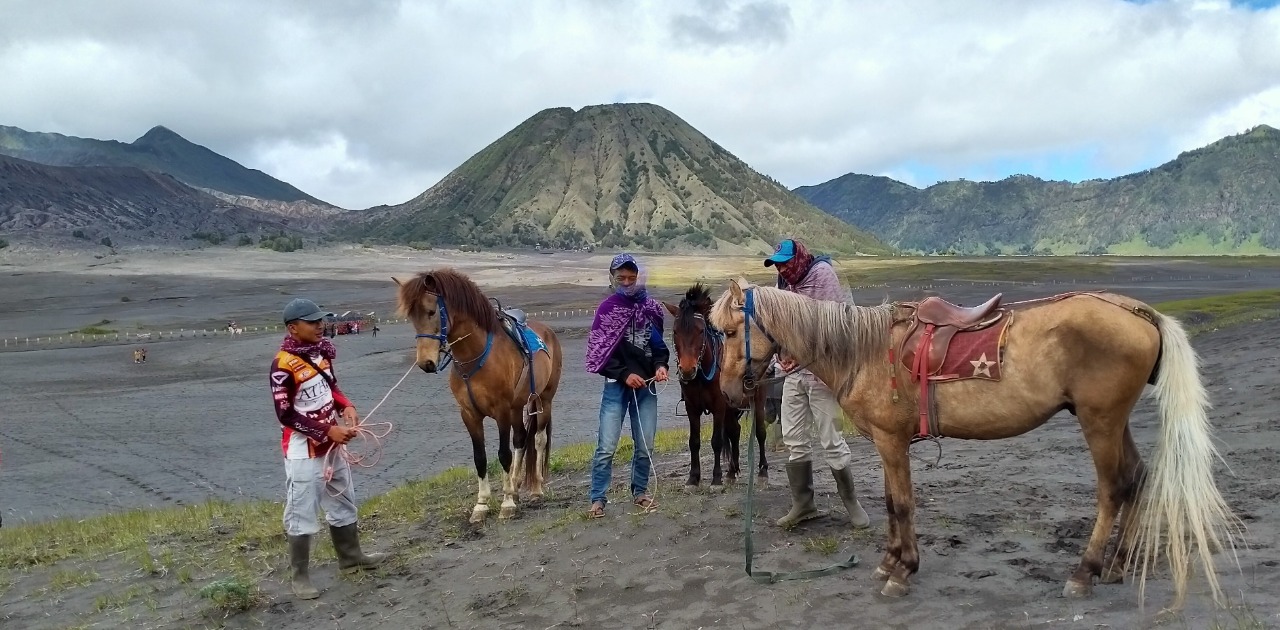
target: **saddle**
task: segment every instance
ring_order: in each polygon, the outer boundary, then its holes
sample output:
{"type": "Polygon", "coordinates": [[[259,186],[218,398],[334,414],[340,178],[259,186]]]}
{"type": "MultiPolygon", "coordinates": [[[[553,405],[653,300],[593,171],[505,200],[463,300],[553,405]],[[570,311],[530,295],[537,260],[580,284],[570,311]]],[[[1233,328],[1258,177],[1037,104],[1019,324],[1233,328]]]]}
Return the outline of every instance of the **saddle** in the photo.
{"type": "MultiPolygon", "coordinates": [[[[997,294],[982,304],[972,307],[962,307],[935,296],[913,303],[903,303],[899,306],[913,310],[907,321],[907,332],[897,350],[903,366],[908,369],[913,383],[919,383],[920,391],[919,401],[920,425],[915,439],[922,439],[940,435],[936,398],[934,388],[938,382],[976,377],[981,375],[998,380],[1000,337],[1011,316],[1011,309],[1001,307],[1002,294],[997,294]],[[972,376],[955,372],[955,357],[945,374],[941,373],[953,340],[959,333],[978,333],[966,336],[966,347],[969,340],[984,340],[980,343],[996,348],[989,362],[985,352],[978,361],[965,361],[970,357],[960,356],[961,364],[972,364],[972,376]],[[1000,329],[983,332],[995,328],[998,323],[1000,329]]],[[[962,355],[973,348],[968,347],[957,352],[962,355]]],[[[898,397],[895,382],[894,401],[898,397]]]]}
{"type": "Polygon", "coordinates": [[[539,351],[546,351],[545,343],[528,325],[526,313],[520,308],[504,308],[496,298],[490,298],[494,304],[499,320],[504,330],[520,350],[526,361],[531,362],[534,355],[539,351]]]}
{"type": "Polygon", "coordinates": [[[951,341],[957,332],[979,330],[992,326],[1001,320],[1008,311],[999,308],[1003,294],[998,294],[976,307],[961,307],[933,295],[915,304],[908,330],[899,351],[904,367],[911,368],[914,382],[919,367],[924,375],[935,376],[942,364],[951,341]],[[922,352],[926,353],[921,366],[916,365],[917,357],[922,352]]]}

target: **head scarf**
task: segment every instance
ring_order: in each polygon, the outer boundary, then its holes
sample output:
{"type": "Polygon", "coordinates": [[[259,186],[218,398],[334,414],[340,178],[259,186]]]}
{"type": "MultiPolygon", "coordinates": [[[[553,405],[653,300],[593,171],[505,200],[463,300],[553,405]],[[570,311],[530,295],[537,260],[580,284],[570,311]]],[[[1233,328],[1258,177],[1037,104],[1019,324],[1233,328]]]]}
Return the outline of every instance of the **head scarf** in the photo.
{"type": "Polygon", "coordinates": [[[309,358],[318,354],[328,360],[333,361],[336,357],[336,348],[329,338],[323,337],[317,342],[312,344],[305,344],[295,338],[291,335],[286,335],[281,344],[280,349],[288,353],[298,356],[309,358]]]}
{"type": "Polygon", "coordinates": [[[663,328],[663,309],[657,301],[648,297],[644,270],[632,255],[623,253],[614,257],[610,265],[610,285],[614,292],[601,303],[594,318],[588,340],[585,361],[586,372],[600,373],[624,336],[628,327],[639,321],[645,321],[654,326],[661,335],[663,328]],[[637,282],[629,288],[617,286],[612,279],[614,272],[628,262],[637,268],[637,282]]]}
{"type": "Polygon", "coordinates": [[[792,239],[795,247],[795,252],[791,260],[783,265],[778,266],[778,273],[788,286],[794,286],[798,284],[805,278],[814,262],[814,256],[810,253],[805,245],[798,240],[792,239]]]}

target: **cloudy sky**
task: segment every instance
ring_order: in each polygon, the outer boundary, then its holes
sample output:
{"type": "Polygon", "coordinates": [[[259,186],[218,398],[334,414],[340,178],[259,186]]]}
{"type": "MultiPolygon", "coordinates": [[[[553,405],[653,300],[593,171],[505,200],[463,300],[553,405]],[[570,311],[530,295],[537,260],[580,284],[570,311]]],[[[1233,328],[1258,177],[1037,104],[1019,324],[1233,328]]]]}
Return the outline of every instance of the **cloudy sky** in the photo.
{"type": "Polygon", "coordinates": [[[849,172],[887,175],[918,186],[959,177],[988,181],[1019,173],[1069,180],[1108,177],[1156,166],[1184,151],[1264,123],[1280,128],[1280,10],[1275,1],[971,0],[852,2],[535,0],[531,1],[197,0],[2,0],[0,15],[0,125],[130,142],[157,124],[345,208],[401,203],[428,188],[461,162],[542,108],[621,102],[653,102],[668,108],[755,168],[791,187],[816,184],[849,172]]]}

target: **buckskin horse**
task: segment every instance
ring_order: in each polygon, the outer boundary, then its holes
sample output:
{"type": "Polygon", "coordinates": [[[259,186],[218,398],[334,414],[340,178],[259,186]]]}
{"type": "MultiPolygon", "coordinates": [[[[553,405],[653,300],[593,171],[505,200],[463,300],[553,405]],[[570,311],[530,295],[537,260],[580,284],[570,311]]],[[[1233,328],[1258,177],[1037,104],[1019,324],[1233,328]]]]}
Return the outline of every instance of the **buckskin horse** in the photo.
{"type": "MultiPolygon", "coordinates": [[[[709,290],[699,283],[689,288],[678,306],[663,302],[664,307],[674,316],[673,336],[678,378],[689,424],[690,469],[686,487],[698,487],[701,477],[699,452],[701,439],[701,418],[705,413],[712,416],[711,446],[714,454],[711,487],[722,487],[722,453],[727,461],[723,475],[731,481],[736,478],[740,468],[739,448],[742,410],[730,404],[720,386],[720,374],[718,369],[723,341],[721,333],[706,322],[712,305],[709,290]]],[[[753,413],[754,426],[761,452],[758,476],[767,477],[767,463],[764,456],[765,427],[763,418],[753,413]]]]}
{"type": "Polygon", "coordinates": [[[453,362],[449,385],[472,443],[474,462],[478,480],[478,495],[469,521],[481,524],[487,516],[490,493],[483,422],[487,416],[496,420],[499,442],[498,456],[503,470],[503,499],[499,518],[510,518],[516,515],[520,489],[527,489],[532,500],[540,500],[548,473],[553,401],[561,375],[563,354],[557,337],[547,324],[526,319],[518,310],[503,310],[491,303],[471,279],[451,268],[426,271],[407,281],[397,280],[399,311],[410,320],[416,332],[416,364],[427,373],[435,373],[453,362]]]}
{"type": "Polygon", "coordinates": [[[1216,487],[1212,469],[1216,454],[1206,413],[1207,397],[1198,372],[1198,358],[1179,322],[1132,298],[1105,292],[1069,293],[1000,307],[998,297],[966,310],[937,298],[865,307],[824,302],[738,280],[714,304],[710,322],[726,334],[720,381],[732,401],[756,386],[770,356],[782,349],[834,388],[842,407],[863,433],[872,439],[884,465],[888,547],[873,576],[885,582],[882,595],[905,596],[920,560],[913,522],[914,500],[908,455],[909,444],[922,435],[967,439],[1011,438],[1039,427],[1061,409],[1077,416],[1094,462],[1098,485],[1096,522],[1079,566],[1065,583],[1064,597],[1089,596],[1095,576],[1105,583],[1121,582],[1130,571],[1139,575],[1139,600],[1143,599],[1147,575],[1162,558],[1170,564],[1176,608],[1184,601],[1193,564],[1201,566],[1216,602],[1223,602],[1212,553],[1233,541],[1240,524],[1216,487]],[[1129,428],[1129,414],[1147,384],[1153,384],[1162,417],[1158,443],[1150,465],[1145,468],[1129,428]],[[971,357],[955,347],[976,344],[967,334],[995,341],[991,356],[971,357]],[[1104,551],[1119,514],[1123,514],[1116,550],[1104,566],[1104,551]],[[969,369],[954,366],[956,353],[969,369]]]}

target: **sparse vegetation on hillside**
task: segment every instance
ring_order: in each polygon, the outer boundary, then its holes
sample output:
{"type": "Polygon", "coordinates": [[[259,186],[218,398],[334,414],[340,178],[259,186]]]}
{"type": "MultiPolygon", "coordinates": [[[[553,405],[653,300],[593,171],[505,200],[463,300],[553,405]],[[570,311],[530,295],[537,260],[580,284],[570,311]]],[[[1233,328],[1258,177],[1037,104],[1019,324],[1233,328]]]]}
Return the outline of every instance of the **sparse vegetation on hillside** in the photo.
{"type": "Polygon", "coordinates": [[[260,247],[280,252],[291,252],[303,249],[303,241],[301,237],[296,235],[287,235],[280,234],[272,236],[266,236],[262,237],[259,243],[260,247]]]}
{"type": "Polygon", "coordinates": [[[891,254],[891,250],[868,235],[808,205],[774,181],[764,177],[667,110],[646,103],[587,107],[578,112],[563,108],[541,111],[475,155],[434,187],[408,203],[371,214],[365,224],[354,217],[343,233],[351,239],[401,243],[470,244],[488,247],[538,245],[560,249],[597,247],[657,250],[718,249],[726,243],[747,251],[770,250],[779,239],[794,235],[822,248],[843,253],[891,254]]]}
{"type": "Polygon", "coordinates": [[[995,182],[950,181],[921,190],[887,178],[850,174],[820,185],[797,188],[795,192],[815,205],[906,250],[924,253],[993,254],[1139,254],[1167,252],[1181,254],[1248,253],[1280,250],[1280,131],[1264,125],[1186,153],[1159,167],[1109,180],[1091,180],[1078,183],[1044,180],[1021,174],[995,182]]]}

